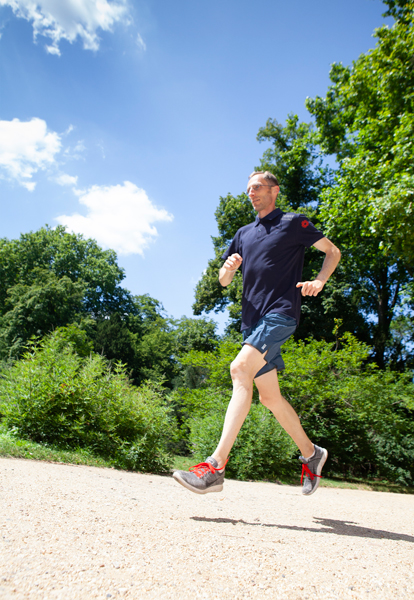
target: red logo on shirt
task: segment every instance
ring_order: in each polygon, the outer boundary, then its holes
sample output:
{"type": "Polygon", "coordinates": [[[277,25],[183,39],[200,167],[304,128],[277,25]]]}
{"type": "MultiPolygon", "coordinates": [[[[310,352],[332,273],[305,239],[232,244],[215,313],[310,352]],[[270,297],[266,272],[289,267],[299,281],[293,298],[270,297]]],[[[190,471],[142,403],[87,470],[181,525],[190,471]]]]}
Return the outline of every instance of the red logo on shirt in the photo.
{"type": "Polygon", "coordinates": [[[309,223],[310,222],[306,220],[302,220],[301,223],[302,227],[304,228],[308,227],[309,223]]]}

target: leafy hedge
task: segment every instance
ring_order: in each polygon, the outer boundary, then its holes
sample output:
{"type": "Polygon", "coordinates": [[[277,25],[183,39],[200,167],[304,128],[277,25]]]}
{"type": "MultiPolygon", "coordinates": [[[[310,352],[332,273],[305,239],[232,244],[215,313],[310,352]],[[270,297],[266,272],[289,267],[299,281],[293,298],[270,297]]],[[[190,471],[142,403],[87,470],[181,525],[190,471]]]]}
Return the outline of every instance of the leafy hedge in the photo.
{"type": "MultiPolygon", "coordinates": [[[[259,404],[253,404],[232,449],[226,469],[226,475],[240,480],[258,480],[269,479],[274,480],[291,476],[294,471],[298,471],[299,464],[294,458],[297,453],[297,447],[268,410],[259,404]]],[[[204,417],[200,416],[192,419],[190,426],[189,442],[195,450],[195,458],[197,462],[202,461],[211,454],[220,438],[229,399],[222,396],[221,401],[215,404],[204,417]]]]}
{"type": "Polygon", "coordinates": [[[68,336],[67,329],[57,331],[29,349],[21,360],[4,372],[0,381],[0,412],[7,428],[21,438],[58,446],[63,449],[88,448],[96,454],[113,461],[114,466],[143,471],[167,471],[171,463],[171,457],[167,449],[169,440],[173,433],[173,422],[166,407],[160,388],[153,384],[146,384],[137,388],[131,385],[122,366],[109,367],[108,363],[102,356],[92,353],[83,357],[77,353],[76,348],[85,346],[79,338],[83,332],[68,336]]]}
{"type": "Polygon", "coordinates": [[[414,480],[414,389],[411,372],[399,373],[388,370],[383,371],[371,363],[366,363],[370,348],[348,333],[343,336],[339,349],[332,349],[332,345],[322,341],[309,340],[295,343],[290,341],[285,345],[284,355],[286,369],[281,378],[281,390],[298,412],[305,430],[311,439],[330,450],[330,459],[324,472],[342,476],[380,476],[399,483],[411,484],[414,480]]]}
{"type": "MultiPolygon", "coordinates": [[[[414,477],[414,391],[411,372],[401,373],[380,370],[374,365],[366,363],[371,349],[350,334],[345,334],[336,347],[324,341],[311,340],[296,342],[289,340],[283,347],[286,370],[279,375],[281,392],[295,408],[310,439],[328,449],[330,456],[323,473],[345,477],[381,477],[404,484],[412,484],[414,477]]],[[[195,458],[203,459],[213,452],[219,440],[226,407],[231,395],[230,363],[239,351],[240,344],[225,342],[220,345],[215,353],[191,352],[182,362],[206,370],[202,386],[195,390],[177,390],[175,397],[175,410],[182,420],[181,432],[189,431],[187,448],[195,452],[195,458]]],[[[256,394],[249,414],[232,450],[226,471],[236,477],[255,479],[281,477],[298,466],[291,459],[295,453],[291,440],[282,431],[268,410],[259,405],[256,394]]]]}

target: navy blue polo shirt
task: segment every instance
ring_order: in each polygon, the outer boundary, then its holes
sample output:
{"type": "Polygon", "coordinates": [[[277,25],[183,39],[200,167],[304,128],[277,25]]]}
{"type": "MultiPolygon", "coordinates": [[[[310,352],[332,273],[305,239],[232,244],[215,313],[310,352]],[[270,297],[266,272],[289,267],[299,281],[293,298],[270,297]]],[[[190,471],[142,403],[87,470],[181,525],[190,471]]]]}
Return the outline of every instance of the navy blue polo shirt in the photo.
{"type": "Polygon", "coordinates": [[[257,216],[255,221],[239,229],[226,252],[221,256],[225,260],[234,253],[238,253],[243,259],[241,267],[243,277],[242,320],[241,330],[254,326],[264,314],[279,313],[292,317],[299,323],[301,304],[301,289],[295,287],[302,277],[305,249],[324,237],[323,233],[316,229],[306,216],[294,213],[284,213],[278,208],[261,219],[257,216]]]}

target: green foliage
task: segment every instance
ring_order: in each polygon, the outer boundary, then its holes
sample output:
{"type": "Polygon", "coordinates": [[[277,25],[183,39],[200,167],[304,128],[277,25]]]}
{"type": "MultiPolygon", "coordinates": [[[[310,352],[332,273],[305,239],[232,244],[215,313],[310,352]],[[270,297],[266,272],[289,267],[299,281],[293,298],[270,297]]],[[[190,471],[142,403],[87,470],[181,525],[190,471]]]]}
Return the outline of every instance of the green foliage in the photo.
{"type": "Polygon", "coordinates": [[[124,272],[117,264],[116,253],[110,250],[103,251],[94,240],[86,240],[80,235],[67,233],[64,227],[60,226],[53,230],[48,227],[42,228],[38,231],[22,235],[16,240],[0,239],[0,345],[1,359],[9,356],[18,357],[26,341],[33,335],[41,336],[60,326],[66,325],[82,317],[103,318],[116,311],[122,314],[134,312],[131,295],[119,285],[124,277],[124,272]]]}
{"type": "MultiPolygon", "coordinates": [[[[226,409],[231,397],[232,384],[229,370],[230,364],[240,350],[240,343],[224,340],[218,346],[215,352],[192,351],[182,358],[183,363],[203,370],[203,380],[199,389],[177,389],[171,397],[181,425],[179,438],[182,443],[176,447],[181,451],[194,451],[195,460],[201,461],[212,452],[220,437],[226,409]]],[[[233,447],[226,473],[231,477],[242,479],[274,479],[287,477],[292,470],[292,458],[296,447],[268,410],[258,404],[257,391],[254,396],[254,403],[233,447]]]]}
{"type": "MultiPolygon", "coordinates": [[[[293,470],[293,459],[297,451],[296,446],[291,439],[284,431],[269,411],[261,405],[253,404],[231,451],[226,469],[227,476],[243,480],[256,480],[269,479],[273,480],[287,477],[291,475],[293,470]]],[[[202,461],[211,453],[220,438],[226,410],[230,397],[221,395],[219,400],[204,417],[196,417],[191,420],[190,427],[190,444],[194,448],[195,461],[202,461]]]]}
{"type": "Polygon", "coordinates": [[[193,350],[180,357],[180,361],[184,368],[185,373],[194,374],[190,385],[186,385],[181,379],[177,378],[177,386],[169,398],[171,408],[176,418],[179,427],[175,441],[174,449],[176,453],[185,454],[193,450],[189,443],[190,429],[190,422],[195,416],[204,417],[209,411],[214,415],[216,406],[220,405],[223,394],[228,398],[232,388],[231,378],[229,372],[230,364],[240,350],[240,343],[225,340],[220,342],[214,352],[197,351],[193,350]]]}
{"type": "Polygon", "coordinates": [[[388,370],[382,371],[372,364],[365,364],[371,349],[348,333],[339,340],[340,347],[333,352],[332,345],[321,341],[311,340],[306,343],[289,341],[284,346],[284,358],[287,370],[280,375],[280,384],[282,392],[295,408],[309,437],[329,449],[331,456],[325,470],[327,474],[344,476],[348,475],[381,476],[404,484],[412,483],[414,476],[414,458],[413,413],[414,387],[410,373],[397,374],[388,370]]]}
{"type": "Polygon", "coordinates": [[[176,368],[177,373],[172,381],[173,388],[187,388],[192,389],[196,388],[202,383],[203,377],[203,369],[189,364],[185,364],[181,362],[181,357],[191,351],[212,351],[216,348],[219,338],[216,332],[217,324],[213,321],[205,318],[193,319],[184,317],[173,322],[174,328],[172,332],[174,337],[175,343],[174,352],[177,362],[176,368]]]}
{"type": "Polygon", "coordinates": [[[104,356],[113,364],[120,362],[127,366],[132,379],[136,380],[138,377],[138,371],[135,359],[135,352],[133,335],[128,328],[125,318],[118,313],[113,313],[106,319],[102,319],[94,322],[92,327],[88,327],[88,333],[93,341],[93,348],[95,352],[104,356]]]}
{"type": "MultiPolygon", "coordinates": [[[[79,357],[84,358],[89,357],[93,351],[93,342],[88,338],[87,333],[76,324],[72,324],[65,327],[59,327],[54,333],[54,337],[60,344],[62,348],[64,348],[69,345],[79,357]]],[[[33,344],[29,344],[29,346],[33,346],[33,344]]]]}
{"type": "MultiPolygon", "coordinates": [[[[407,485],[414,481],[414,387],[411,373],[399,373],[381,370],[367,362],[371,349],[348,333],[339,338],[339,320],[334,333],[337,337],[335,345],[323,341],[311,340],[295,342],[292,338],[283,347],[286,370],[279,374],[281,391],[297,412],[310,439],[328,448],[331,457],[324,470],[327,474],[343,477],[381,477],[407,485]]],[[[176,412],[180,414],[181,451],[194,450],[196,459],[201,460],[211,453],[219,439],[226,409],[231,396],[230,362],[234,359],[240,348],[239,344],[223,340],[214,353],[192,352],[181,360],[203,370],[203,382],[197,390],[181,389],[175,391],[171,399],[176,412]],[[189,438],[190,446],[184,443],[189,438]]],[[[284,434],[270,412],[259,404],[258,396],[255,390],[252,408],[232,450],[228,473],[239,478],[282,478],[298,469],[297,463],[292,463],[294,447],[289,437],[284,434]]]]}
{"type": "Polygon", "coordinates": [[[17,284],[31,285],[36,280],[36,268],[45,269],[54,273],[59,280],[64,276],[69,277],[72,282],[85,282],[84,311],[95,316],[108,314],[117,310],[130,307],[130,299],[128,293],[119,286],[124,277],[124,272],[117,264],[116,253],[111,250],[103,251],[93,239],[86,240],[80,235],[67,233],[62,225],[52,230],[47,226],[37,231],[21,235],[18,240],[0,239],[0,313],[2,313],[7,296],[7,290],[17,284]]]}
{"type": "Polygon", "coordinates": [[[115,466],[144,471],[164,471],[168,469],[170,458],[166,449],[169,438],[172,434],[172,424],[158,386],[147,383],[137,389],[130,384],[122,366],[117,365],[111,370],[103,357],[94,353],[84,359],[76,353],[74,342],[68,342],[68,330],[56,332],[28,350],[22,359],[5,372],[0,382],[0,410],[8,429],[14,431],[19,437],[41,443],[50,444],[66,449],[86,448],[96,454],[112,460],[115,466]]]}
{"type": "Polygon", "coordinates": [[[317,147],[314,126],[311,124],[300,122],[297,115],[289,114],[285,126],[272,119],[268,119],[265,127],[259,129],[257,137],[258,141],[271,142],[272,146],[264,152],[259,169],[271,171],[278,179],[281,191],[278,197],[278,204],[283,210],[294,211],[309,209],[317,204],[321,190],[329,184],[330,170],[323,166],[320,152],[317,147]]]}
{"type": "Polygon", "coordinates": [[[230,364],[237,355],[241,348],[241,344],[224,338],[219,344],[215,352],[192,351],[181,358],[181,362],[185,365],[191,365],[203,369],[204,373],[203,385],[210,387],[231,390],[232,384],[229,373],[230,364]]]}
{"type": "MultiPolygon", "coordinates": [[[[375,322],[368,322],[377,364],[384,368],[389,353],[395,354],[391,332],[393,319],[402,314],[399,310],[404,294],[413,280],[414,245],[412,232],[414,224],[413,198],[414,180],[414,107],[413,100],[414,78],[414,30],[413,26],[414,2],[387,2],[393,15],[405,14],[391,29],[383,27],[375,32],[379,42],[374,49],[360,56],[351,67],[334,64],[331,71],[331,85],[325,98],[318,97],[307,101],[307,107],[315,118],[321,147],[327,154],[336,154],[338,166],[333,186],[323,191],[320,213],[328,237],[332,236],[343,249],[343,266],[353,280],[354,295],[360,295],[360,307],[365,316],[373,314],[377,317],[375,322]]],[[[405,314],[414,312],[413,296],[405,306],[405,314]]],[[[401,358],[393,361],[402,363],[401,358]]]]}
{"type": "Polygon", "coordinates": [[[202,351],[213,351],[216,347],[218,342],[217,325],[214,321],[205,318],[197,319],[184,317],[174,322],[175,351],[178,356],[191,350],[202,351]]]}
{"type": "Polygon", "coordinates": [[[392,16],[397,20],[410,22],[411,13],[412,7],[412,0],[383,0],[384,3],[389,7],[383,16],[392,16]]]}
{"type": "Polygon", "coordinates": [[[174,354],[175,340],[171,322],[164,314],[164,309],[159,302],[148,295],[132,297],[132,312],[125,314],[114,312],[108,318],[84,321],[82,325],[93,342],[94,351],[103,355],[113,364],[120,361],[124,364],[131,379],[136,386],[147,380],[157,381],[164,380],[167,386],[172,386],[171,382],[176,374],[177,368],[174,354]]]}
{"type": "Polygon", "coordinates": [[[63,275],[60,279],[52,272],[36,268],[32,271],[33,277],[33,283],[29,285],[18,283],[7,291],[8,296],[5,304],[9,309],[2,318],[1,323],[0,335],[2,339],[2,345],[5,351],[3,355],[14,357],[19,356],[27,340],[33,336],[42,336],[57,327],[63,326],[73,321],[81,311],[84,292],[84,284],[79,282],[72,282],[69,277],[63,275]]]}

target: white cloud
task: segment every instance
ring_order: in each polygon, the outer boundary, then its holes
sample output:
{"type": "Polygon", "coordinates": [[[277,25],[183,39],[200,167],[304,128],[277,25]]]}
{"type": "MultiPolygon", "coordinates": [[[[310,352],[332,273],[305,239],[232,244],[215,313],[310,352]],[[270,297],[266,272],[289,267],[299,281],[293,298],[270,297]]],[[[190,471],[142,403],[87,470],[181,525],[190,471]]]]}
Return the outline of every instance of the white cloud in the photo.
{"type": "Polygon", "coordinates": [[[84,155],[86,148],[85,144],[83,140],[78,140],[74,146],[68,146],[64,149],[63,154],[66,158],[73,160],[84,160],[84,155]]]}
{"type": "Polygon", "coordinates": [[[74,130],[74,126],[71,124],[66,130],[62,135],[66,137],[68,135],[74,130]]]}
{"type": "Polygon", "coordinates": [[[62,215],[56,219],[59,223],[67,226],[71,231],[82,234],[86,237],[96,239],[98,243],[105,247],[114,249],[120,254],[143,254],[143,250],[159,234],[152,223],[173,220],[173,216],[165,210],[156,207],[150,200],[144,190],[139,188],[131,182],[125,181],[123,185],[107,186],[94,186],[85,191],[76,190],[80,203],[86,206],[88,210],[87,216],[83,216],[77,213],[71,216],[62,215]]]}
{"type": "Polygon", "coordinates": [[[78,178],[77,176],[71,176],[67,174],[60,174],[54,179],[59,185],[64,186],[74,186],[77,184],[78,178]]]}
{"type": "Polygon", "coordinates": [[[57,133],[48,131],[46,122],[38,118],[34,118],[29,121],[23,122],[16,118],[11,121],[0,120],[0,169],[5,174],[6,178],[14,180],[25,187],[30,191],[34,190],[36,184],[32,180],[33,176],[37,171],[49,168],[55,161],[55,155],[61,151],[61,139],[57,133]]]}
{"type": "Polygon", "coordinates": [[[139,33],[138,32],[136,41],[139,48],[141,50],[145,52],[146,50],[146,45],[143,39],[139,33]]]}
{"type": "Polygon", "coordinates": [[[49,38],[53,42],[45,47],[50,54],[60,55],[59,44],[62,39],[66,40],[72,43],[79,37],[83,42],[83,48],[96,51],[99,47],[98,30],[111,31],[115,23],[126,20],[127,14],[126,0],[0,0],[0,6],[10,6],[17,17],[23,18],[32,23],[35,41],[39,35],[49,38]]]}

